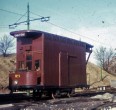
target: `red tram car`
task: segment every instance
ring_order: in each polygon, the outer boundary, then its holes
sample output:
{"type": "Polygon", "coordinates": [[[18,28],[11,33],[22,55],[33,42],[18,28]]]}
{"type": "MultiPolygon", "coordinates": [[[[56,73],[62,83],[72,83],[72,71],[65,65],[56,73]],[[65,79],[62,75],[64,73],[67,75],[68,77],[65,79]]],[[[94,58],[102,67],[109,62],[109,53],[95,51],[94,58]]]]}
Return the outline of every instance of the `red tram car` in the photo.
{"type": "Polygon", "coordinates": [[[36,91],[40,91],[45,90],[54,92],[57,90],[70,89],[77,87],[81,87],[79,86],[85,87],[87,86],[86,75],[86,66],[88,59],[86,59],[86,52],[88,52],[90,57],[90,55],[92,51],[93,46],[87,43],[68,38],[62,36],[56,35],[53,34],[40,31],[32,30],[26,31],[28,30],[24,30],[20,31],[16,31],[9,33],[16,38],[17,38],[17,51],[16,62],[17,60],[16,67],[16,71],[9,74],[9,87],[11,90],[30,89],[36,91]]]}

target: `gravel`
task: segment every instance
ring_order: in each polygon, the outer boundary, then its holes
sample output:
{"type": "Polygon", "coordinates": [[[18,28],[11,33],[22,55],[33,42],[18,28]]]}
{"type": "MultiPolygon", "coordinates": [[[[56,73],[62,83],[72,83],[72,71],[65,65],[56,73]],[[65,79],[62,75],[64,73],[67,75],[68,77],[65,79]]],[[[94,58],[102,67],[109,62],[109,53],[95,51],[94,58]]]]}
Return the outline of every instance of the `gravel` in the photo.
{"type": "Polygon", "coordinates": [[[10,104],[4,104],[0,105],[0,110],[116,110],[116,95],[114,94],[106,93],[102,95],[97,95],[93,97],[74,97],[66,98],[62,98],[47,100],[40,100],[36,101],[32,100],[26,100],[19,102],[14,102],[10,104]]]}

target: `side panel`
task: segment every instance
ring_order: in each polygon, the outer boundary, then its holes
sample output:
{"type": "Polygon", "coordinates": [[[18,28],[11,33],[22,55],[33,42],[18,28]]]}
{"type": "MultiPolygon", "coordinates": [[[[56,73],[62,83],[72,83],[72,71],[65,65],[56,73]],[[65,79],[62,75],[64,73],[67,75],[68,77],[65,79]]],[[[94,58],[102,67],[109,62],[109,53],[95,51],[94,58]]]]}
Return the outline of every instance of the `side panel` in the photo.
{"type": "Polygon", "coordinates": [[[69,81],[69,85],[76,85],[79,81],[79,67],[80,69],[79,65],[80,66],[78,62],[77,57],[73,57],[69,56],[68,59],[68,67],[69,81]]]}
{"type": "Polygon", "coordinates": [[[58,86],[59,84],[59,51],[58,47],[55,43],[55,42],[50,41],[52,40],[45,40],[44,47],[44,85],[49,86],[58,86]]]}
{"type": "Polygon", "coordinates": [[[49,35],[48,37],[45,37],[44,46],[44,85],[51,86],[75,86],[80,84],[85,85],[86,85],[86,66],[85,47],[80,45],[76,45],[68,39],[68,40],[64,38],[63,39],[58,36],[49,35]]]}

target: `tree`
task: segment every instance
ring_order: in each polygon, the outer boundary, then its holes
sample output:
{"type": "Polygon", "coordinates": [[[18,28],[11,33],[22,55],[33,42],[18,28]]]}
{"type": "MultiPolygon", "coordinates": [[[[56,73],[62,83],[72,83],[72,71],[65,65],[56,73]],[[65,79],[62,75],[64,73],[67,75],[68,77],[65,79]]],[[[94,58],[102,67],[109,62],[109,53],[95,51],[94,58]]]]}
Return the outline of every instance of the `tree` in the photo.
{"type": "Polygon", "coordinates": [[[95,57],[98,62],[99,66],[100,64],[101,70],[101,80],[103,80],[104,79],[102,75],[102,69],[108,72],[109,72],[109,70],[110,62],[115,55],[116,55],[112,48],[108,49],[105,47],[101,46],[98,50],[97,48],[94,53],[95,53],[95,57]]]}
{"type": "Polygon", "coordinates": [[[105,66],[105,70],[108,72],[109,72],[108,67],[110,66],[110,62],[115,55],[114,51],[112,51],[114,50],[110,48],[107,52],[106,50],[106,61],[104,65],[105,66]]]}
{"type": "Polygon", "coordinates": [[[108,72],[108,68],[110,63],[110,60],[113,59],[111,58],[115,56],[115,53],[112,48],[108,49],[105,47],[101,46],[98,50],[97,48],[94,53],[95,53],[95,57],[98,62],[99,66],[100,64],[100,67],[104,68],[102,69],[108,72]]]}
{"type": "Polygon", "coordinates": [[[12,50],[14,46],[14,38],[6,35],[4,35],[4,36],[0,38],[0,53],[5,57],[11,52],[11,48],[12,50]]]}

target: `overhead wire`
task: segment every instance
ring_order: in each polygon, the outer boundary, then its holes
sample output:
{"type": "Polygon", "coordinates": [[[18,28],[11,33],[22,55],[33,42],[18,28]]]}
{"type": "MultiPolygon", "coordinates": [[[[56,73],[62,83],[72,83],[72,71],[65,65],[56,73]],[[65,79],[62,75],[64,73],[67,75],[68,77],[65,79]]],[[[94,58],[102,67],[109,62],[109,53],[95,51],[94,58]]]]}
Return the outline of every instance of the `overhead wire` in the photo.
{"type": "Polygon", "coordinates": [[[26,17],[26,14],[27,12],[21,16],[15,23],[19,22],[25,15],[26,17]]]}
{"type": "MultiPolygon", "coordinates": [[[[104,43],[104,45],[108,45],[108,44],[101,42],[95,40],[84,35],[82,35],[72,31],[61,26],[60,26],[48,21],[49,22],[45,22],[48,23],[56,27],[60,28],[69,32],[76,35],[80,36],[84,38],[86,38],[93,41],[103,45],[104,43]]],[[[42,15],[40,15],[33,13],[35,15],[40,16],[42,15]]]]}
{"type": "Polygon", "coordinates": [[[107,45],[108,45],[108,44],[101,42],[95,40],[84,35],[79,34],[69,30],[63,27],[57,25],[50,22],[46,22],[48,23],[55,26],[65,30],[73,34],[80,36],[84,38],[86,38],[90,40],[98,43],[104,45],[102,44],[107,45]]]}
{"type": "MultiPolygon", "coordinates": [[[[20,15],[21,16],[15,23],[19,22],[24,16],[27,17],[26,13],[28,12],[24,13],[26,14],[22,14],[10,11],[3,9],[0,8],[0,11],[2,11],[13,14],[20,15]]],[[[8,24],[7,26],[5,25],[4,25],[0,25],[0,28],[9,28],[8,24]]],[[[32,16],[31,18],[33,18],[32,16]]]]}
{"type": "MultiPolygon", "coordinates": [[[[83,37],[98,43],[104,45],[102,44],[107,45],[109,45],[101,42],[99,42],[97,41],[84,35],[80,34],[77,33],[63,27],[55,24],[51,22],[46,22],[56,27],[60,28],[69,32],[76,35],[83,37]]],[[[17,22],[22,19],[22,17],[26,16],[27,11],[25,14],[21,14],[14,12],[2,9],[0,9],[2,11],[3,11],[14,14],[18,15],[22,15],[21,16],[16,22],[17,22]]],[[[38,14],[36,14],[32,12],[31,13],[33,14],[40,17],[44,17],[38,14]]],[[[0,26],[1,29],[2,27],[3,26],[0,26]]],[[[3,27],[6,28],[4,25],[3,27]]],[[[31,18],[33,18],[32,16],[31,18]]]]}
{"type": "Polygon", "coordinates": [[[10,28],[6,25],[0,25],[0,28],[10,28]]]}
{"type": "Polygon", "coordinates": [[[32,12],[29,12],[40,17],[44,17],[38,14],[36,14],[32,12]]]}
{"type": "Polygon", "coordinates": [[[50,22],[46,22],[57,27],[67,31],[72,33],[76,35],[83,36],[81,37],[86,37],[88,39],[95,41],[95,40],[88,37],[74,32],[63,27],[62,27],[50,22]]]}
{"type": "MultiPolygon", "coordinates": [[[[2,11],[13,14],[21,16],[16,22],[18,22],[23,16],[27,16],[25,15],[11,11],[10,11],[3,9],[0,8],[0,11],[2,11]]],[[[4,25],[0,25],[0,28],[9,28],[8,24],[7,26],[5,25],[4,25]]]]}
{"type": "Polygon", "coordinates": [[[19,15],[23,15],[21,14],[10,11],[4,9],[0,9],[2,11],[14,14],[19,15]]]}

